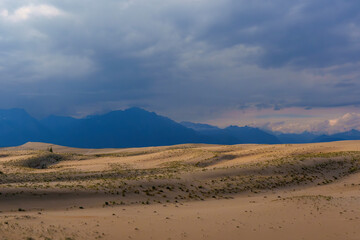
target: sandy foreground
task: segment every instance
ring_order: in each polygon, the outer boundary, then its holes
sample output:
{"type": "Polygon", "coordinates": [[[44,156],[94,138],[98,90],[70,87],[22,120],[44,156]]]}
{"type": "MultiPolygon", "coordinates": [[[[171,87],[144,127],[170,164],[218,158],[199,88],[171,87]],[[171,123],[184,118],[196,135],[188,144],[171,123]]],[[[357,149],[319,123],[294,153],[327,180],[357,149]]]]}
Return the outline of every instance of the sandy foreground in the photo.
{"type": "Polygon", "coordinates": [[[29,143],[19,147],[0,149],[0,239],[188,239],[360,239],[360,140],[328,143],[272,145],[241,145],[229,146],[192,144],[162,147],[123,149],[76,149],[41,143],[29,143]]]}

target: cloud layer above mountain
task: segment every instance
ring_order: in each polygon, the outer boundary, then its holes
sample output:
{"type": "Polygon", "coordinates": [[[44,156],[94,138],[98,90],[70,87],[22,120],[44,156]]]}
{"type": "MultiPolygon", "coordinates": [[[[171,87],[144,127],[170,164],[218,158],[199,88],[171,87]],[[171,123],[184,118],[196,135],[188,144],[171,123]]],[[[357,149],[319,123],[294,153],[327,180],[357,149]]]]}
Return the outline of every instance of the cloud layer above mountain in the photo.
{"type": "Polygon", "coordinates": [[[4,0],[0,5],[0,108],[21,107],[38,116],[51,114],[70,115],[80,115],[134,106],[144,107],[179,120],[192,120],[201,121],[215,118],[232,111],[262,110],[269,109],[275,111],[290,108],[307,109],[327,108],[332,109],[347,107],[359,108],[360,46],[360,3],[356,1],[326,0],[310,1],[298,0],[292,1],[280,0],[268,1],[222,0],[178,0],[170,1],[160,0],[148,1],[144,0],[60,1],[22,0],[18,1],[4,0]]]}
{"type": "Polygon", "coordinates": [[[281,121],[267,122],[263,124],[254,125],[261,128],[269,130],[276,132],[291,133],[300,133],[305,131],[309,132],[327,134],[332,134],[336,133],[345,132],[355,129],[356,130],[360,130],[360,113],[347,113],[340,117],[332,119],[327,120],[307,121],[281,121]]]}

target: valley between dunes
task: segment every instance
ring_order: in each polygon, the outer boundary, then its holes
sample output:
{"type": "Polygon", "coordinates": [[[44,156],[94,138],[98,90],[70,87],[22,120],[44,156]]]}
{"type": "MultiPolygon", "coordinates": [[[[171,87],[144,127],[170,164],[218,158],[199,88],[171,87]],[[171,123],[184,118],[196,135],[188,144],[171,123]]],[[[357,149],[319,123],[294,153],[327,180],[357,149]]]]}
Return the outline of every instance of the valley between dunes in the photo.
{"type": "Polygon", "coordinates": [[[123,149],[77,149],[42,143],[30,143],[17,147],[0,149],[0,239],[133,239],[293,239],[314,239],[319,240],[360,239],[360,140],[326,143],[304,144],[262,145],[249,144],[228,146],[216,145],[190,144],[170,146],[123,149]]]}

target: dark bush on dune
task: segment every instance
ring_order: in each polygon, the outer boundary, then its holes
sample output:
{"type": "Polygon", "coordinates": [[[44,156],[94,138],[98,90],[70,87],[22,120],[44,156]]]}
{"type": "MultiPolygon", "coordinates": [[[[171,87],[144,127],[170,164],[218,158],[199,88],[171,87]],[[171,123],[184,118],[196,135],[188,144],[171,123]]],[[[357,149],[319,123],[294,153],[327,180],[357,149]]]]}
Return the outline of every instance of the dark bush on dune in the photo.
{"type": "Polygon", "coordinates": [[[52,165],[57,163],[63,160],[65,160],[65,158],[63,155],[51,153],[45,153],[47,154],[42,154],[38,156],[32,157],[28,159],[25,161],[24,162],[23,166],[32,168],[41,169],[45,169],[52,165]]]}

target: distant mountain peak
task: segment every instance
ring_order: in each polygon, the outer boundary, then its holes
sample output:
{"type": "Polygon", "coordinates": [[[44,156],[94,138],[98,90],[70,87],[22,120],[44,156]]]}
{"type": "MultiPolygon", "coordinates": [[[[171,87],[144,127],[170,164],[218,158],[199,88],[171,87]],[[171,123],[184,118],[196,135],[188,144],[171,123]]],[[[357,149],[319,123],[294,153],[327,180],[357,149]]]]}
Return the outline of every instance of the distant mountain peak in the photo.
{"type": "Polygon", "coordinates": [[[218,128],[218,127],[207,124],[199,123],[195,123],[186,121],[182,121],[184,122],[179,123],[186,127],[193,129],[197,131],[209,131],[218,130],[221,128],[218,128]]]}
{"type": "Polygon", "coordinates": [[[250,127],[246,125],[244,126],[240,126],[242,127],[235,125],[231,125],[225,128],[226,129],[256,129],[261,130],[258,128],[254,127],[250,127]]]}
{"type": "Polygon", "coordinates": [[[156,113],[148,111],[142,108],[136,107],[132,107],[124,110],[117,110],[111,111],[107,113],[103,114],[92,115],[85,118],[87,118],[92,117],[109,115],[126,114],[148,114],[157,115],[156,113]]]}
{"type": "Polygon", "coordinates": [[[253,143],[266,144],[271,144],[280,143],[277,137],[258,128],[249,127],[249,126],[240,127],[235,125],[231,125],[223,129],[213,126],[206,124],[195,123],[187,122],[182,122],[183,125],[206,135],[210,135],[211,137],[221,139],[219,143],[228,144],[253,143]]]}
{"type": "Polygon", "coordinates": [[[131,111],[146,112],[150,112],[142,108],[138,107],[131,107],[124,110],[125,111],[131,111]]]}

